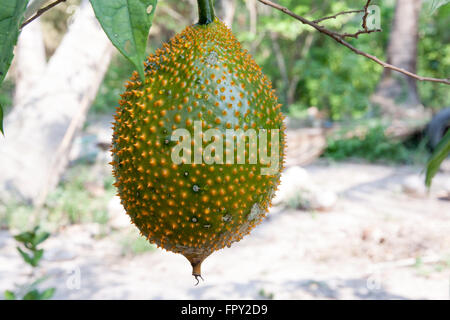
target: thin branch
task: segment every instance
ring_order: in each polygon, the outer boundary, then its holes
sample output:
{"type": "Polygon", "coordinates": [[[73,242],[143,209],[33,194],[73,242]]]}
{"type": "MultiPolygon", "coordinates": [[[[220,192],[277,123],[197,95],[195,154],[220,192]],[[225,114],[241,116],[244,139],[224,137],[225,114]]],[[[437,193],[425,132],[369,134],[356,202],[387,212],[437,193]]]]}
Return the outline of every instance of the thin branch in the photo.
{"type": "Polygon", "coordinates": [[[21,29],[36,19],[44,13],[54,7],[60,3],[67,1],[65,0],[56,0],[56,1],[40,9],[29,19],[23,23],[20,27],[20,29],[21,29]]]}
{"type": "Polygon", "coordinates": [[[315,20],[312,21],[312,22],[317,24],[325,20],[331,19],[335,19],[339,16],[341,15],[348,14],[361,13],[365,11],[362,9],[360,10],[353,10],[340,12],[334,15],[328,16],[315,20]]]}
{"type": "Polygon", "coordinates": [[[38,9],[39,9],[49,2],[49,0],[29,0],[29,4],[26,9],[24,16],[24,21],[28,20],[28,19],[36,13],[38,9]]]}
{"type": "Polygon", "coordinates": [[[360,30],[354,33],[342,33],[334,32],[335,35],[342,38],[357,38],[362,34],[368,34],[383,31],[380,29],[375,29],[369,30],[367,26],[367,19],[369,14],[368,7],[370,6],[371,0],[367,0],[366,5],[365,3],[364,9],[358,10],[343,11],[330,16],[328,16],[315,20],[311,21],[314,23],[318,24],[323,21],[331,19],[336,19],[338,16],[346,14],[364,13],[362,20],[362,26],[363,30],[360,30]]]}
{"type": "Polygon", "coordinates": [[[368,31],[367,23],[367,19],[369,14],[368,7],[370,6],[371,2],[371,0],[367,0],[366,5],[365,4],[363,11],[364,9],[364,15],[362,21],[362,28],[366,31],[368,31]]]}
{"type": "Polygon", "coordinates": [[[360,30],[355,33],[345,33],[339,34],[341,33],[335,33],[336,35],[341,37],[344,38],[350,38],[348,37],[354,38],[358,38],[359,35],[364,34],[368,34],[377,32],[381,32],[383,30],[381,29],[373,29],[371,30],[360,30]]]}
{"type": "MultiPolygon", "coordinates": [[[[441,83],[448,85],[450,85],[450,79],[443,79],[420,76],[404,69],[395,66],[381,60],[375,56],[362,51],[356,48],[344,40],[343,36],[336,33],[323,27],[316,23],[296,14],[292,12],[288,9],[280,5],[268,0],[257,0],[264,4],[274,8],[298,20],[304,24],[308,25],[312,27],[318,31],[330,37],[342,45],[346,47],[352,51],[357,54],[365,57],[375,62],[385,68],[398,72],[415,79],[421,81],[425,81],[441,83]]],[[[370,1],[367,1],[366,8],[370,3],[370,1]]]]}

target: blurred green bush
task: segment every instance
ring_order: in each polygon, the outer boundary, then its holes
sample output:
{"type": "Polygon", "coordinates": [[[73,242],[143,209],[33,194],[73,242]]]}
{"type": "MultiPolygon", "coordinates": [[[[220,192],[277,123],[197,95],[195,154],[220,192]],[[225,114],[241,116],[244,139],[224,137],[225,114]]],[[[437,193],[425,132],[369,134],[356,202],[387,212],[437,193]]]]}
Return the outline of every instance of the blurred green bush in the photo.
{"type": "Polygon", "coordinates": [[[394,140],[386,135],[387,125],[376,120],[366,121],[366,127],[367,131],[359,134],[345,137],[347,131],[339,132],[327,139],[327,147],[322,157],[335,161],[340,161],[348,159],[363,159],[370,162],[376,162],[388,164],[400,164],[421,165],[425,164],[429,155],[426,145],[427,140],[420,137],[412,137],[404,141],[400,141],[394,140]]]}

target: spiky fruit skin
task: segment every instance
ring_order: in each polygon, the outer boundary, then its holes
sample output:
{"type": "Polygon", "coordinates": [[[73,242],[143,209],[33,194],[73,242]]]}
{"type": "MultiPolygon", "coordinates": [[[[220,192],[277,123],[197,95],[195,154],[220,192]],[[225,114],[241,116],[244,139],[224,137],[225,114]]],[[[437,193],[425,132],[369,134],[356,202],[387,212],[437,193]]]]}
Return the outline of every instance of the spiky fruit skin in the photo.
{"type": "Polygon", "coordinates": [[[112,150],[113,158],[113,172],[116,178],[116,186],[123,205],[132,221],[149,241],[163,248],[186,256],[193,266],[199,264],[212,252],[239,240],[264,218],[278,183],[283,164],[285,137],[283,119],[276,96],[269,80],[224,24],[217,19],[211,24],[190,26],[173,38],[153,55],[149,56],[146,65],[146,76],[143,82],[135,72],[127,84],[115,118],[112,150]],[[223,132],[227,129],[280,129],[280,142],[279,167],[274,175],[260,175],[261,164],[198,164],[174,164],[171,159],[172,146],[177,142],[169,142],[173,129],[184,128],[194,135],[194,121],[202,121],[203,131],[213,127],[223,132]]]}

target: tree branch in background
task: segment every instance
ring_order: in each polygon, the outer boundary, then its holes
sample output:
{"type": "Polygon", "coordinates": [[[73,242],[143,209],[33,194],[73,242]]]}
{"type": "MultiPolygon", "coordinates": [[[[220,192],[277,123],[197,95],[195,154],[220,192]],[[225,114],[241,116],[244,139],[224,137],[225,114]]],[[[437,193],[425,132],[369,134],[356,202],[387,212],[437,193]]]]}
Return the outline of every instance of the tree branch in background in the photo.
{"type": "Polygon", "coordinates": [[[383,30],[379,29],[374,29],[370,30],[360,30],[354,33],[342,33],[344,34],[334,33],[338,36],[342,38],[350,37],[353,38],[358,38],[359,35],[364,34],[368,34],[376,32],[380,32],[383,30]]]}
{"type": "Polygon", "coordinates": [[[38,10],[49,2],[51,1],[47,0],[29,0],[29,3],[26,9],[24,16],[24,21],[28,20],[29,18],[35,14],[38,10]]]}
{"type": "Polygon", "coordinates": [[[314,23],[318,24],[323,21],[325,20],[332,19],[336,19],[338,16],[347,14],[364,13],[362,20],[362,29],[364,30],[360,30],[354,33],[345,33],[341,34],[337,32],[334,32],[335,35],[340,37],[343,38],[349,37],[350,38],[358,38],[359,35],[364,34],[368,34],[376,32],[380,32],[383,30],[379,29],[371,29],[373,30],[368,29],[367,24],[367,20],[369,13],[368,9],[371,3],[371,0],[367,0],[366,5],[365,3],[364,9],[358,10],[343,11],[338,13],[334,15],[329,16],[312,21],[314,23]]]}
{"type": "Polygon", "coordinates": [[[65,0],[56,0],[56,1],[38,10],[37,11],[33,16],[23,23],[20,27],[21,29],[36,19],[44,13],[54,7],[60,3],[67,1],[65,0]]]}
{"type": "Polygon", "coordinates": [[[363,18],[363,22],[362,26],[364,30],[359,31],[354,34],[340,34],[330,30],[318,24],[318,22],[336,17],[345,13],[339,13],[333,16],[327,17],[313,21],[307,19],[294,13],[285,7],[268,0],[257,0],[260,2],[284,13],[303,23],[312,27],[318,31],[328,36],[357,54],[365,57],[375,62],[383,67],[403,74],[420,81],[425,81],[441,83],[448,85],[450,85],[450,79],[443,79],[420,76],[404,69],[395,66],[381,60],[375,56],[362,51],[353,46],[349,43],[345,41],[345,37],[353,37],[357,38],[359,34],[375,32],[378,30],[369,30],[367,26],[368,8],[370,4],[370,0],[367,1],[364,7],[365,14],[363,18]]]}
{"type": "Polygon", "coordinates": [[[369,14],[369,13],[368,9],[371,3],[371,0],[367,0],[366,5],[364,7],[363,12],[364,10],[364,15],[362,21],[362,28],[366,31],[368,31],[367,22],[367,18],[369,14]]]}
{"type": "Polygon", "coordinates": [[[360,10],[353,10],[340,12],[334,15],[328,16],[315,20],[311,21],[318,24],[319,23],[325,20],[331,19],[335,19],[339,16],[341,15],[350,14],[362,13],[365,11],[362,9],[360,10]]]}

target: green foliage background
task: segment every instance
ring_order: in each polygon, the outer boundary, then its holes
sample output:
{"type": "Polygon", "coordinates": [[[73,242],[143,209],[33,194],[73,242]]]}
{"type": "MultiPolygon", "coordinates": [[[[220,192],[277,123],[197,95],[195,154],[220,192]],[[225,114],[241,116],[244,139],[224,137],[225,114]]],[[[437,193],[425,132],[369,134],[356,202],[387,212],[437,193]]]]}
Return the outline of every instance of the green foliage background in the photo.
{"type": "MultiPolygon", "coordinates": [[[[233,26],[234,33],[272,81],[284,106],[284,111],[293,116],[299,115],[307,108],[313,106],[325,111],[332,120],[350,120],[376,116],[377,110],[370,104],[369,99],[377,84],[382,72],[382,67],[367,59],[357,55],[323,35],[282,13],[258,3],[259,12],[256,35],[250,31],[250,17],[244,1],[238,0],[233,26]],[[271,32],[275,33],[287,72],[287,80],[281,73],[277,61],[271,32]],[[294,91],[292,104],[287,105],[289,87],[298,76],[298,81],[294,91]]],[[[432,14],[424,7],[421,14],[418,66],[418,73],[434,77],[447,77],[450,72],[450,30],[447,25],[450,18],[450,5],[446,4],[432,14]]],[[[155,15],[154,24],[147,52],[152,52],[177,32],[181,31],[187,24],[195,23],[197,15],[186,1],[167,0],[159,3],[155,15]],[[180,21],[174,16],[167,16],[166,7],[176,12],[186,20],[180,21]]],[[[117,104],[118,89],[128,78],[133,67],[122,57],[117,57],[112,64],[94,105],[93,112],[112,111],[117,104]]],[[[383,32],[366,35],[350,40],[352,44],[365,51],[384,59],[395,5],[395,0],[373,1],[381,10],[381,25],[383,32]]],[[[343,1],[315,1],[279,0],[278,2],[298,14],[314,19],[344,10],[359,9],[364,1],[347,0],[343,1]]],[[[431,83],[419,83],[419,92],[425,106],[439,109],[447,106],[450,99],[450,91],[446,85],[431,83]]],[[[346,32],[354,32],[360,27],[361,15],[347,15],[324,23],[327,27],[346,32]]]]}
{"type": "MultiPolygon", "coordinates": [[[[382,67],[363,57],[359,56],[309,27],[290,17],[258,2],[258,15],[256,32],[252,32],[252,21],[245,0],[236,0],[237,6],[233,22],[233,32],[273,82],[283,107],[284,112],[293,117],[301,117],[309,107],[317,107],[328,118],[333,121],[339,121],[349,124],[355,120],[366,121],[377,117],[377,109],[369,101],[371,95],[374,91],[382,73],[382,67]]],[[[433,0],[425,0],[420,19],[418,57],[418,73],[432,77],[445,78],[450,74],[450,29],[447,24],[450,19],[450,3],[444,5],[432,11],[433,0]]],[[[197,21],[197,11],[190,1],[167,0],[158,2],[146,52],[152,53],[177,32],[181,31],[184,27],[197,21]]],[[[91,114],[112,114],[117,106],[117,102],[126,82],[135,68],[133,64],[121,55],[117,53],[108,71],[91,110],[91,114]]],[[[350,39],[349,43],[384,60],[395,6],[395,0],[372,1],[372,4],[380,6],[381,24],[382,32],[361,36],[357,39],[350,39]]],[[[312,20],[338,12],[353,9],[361,9],[364,1],[351,0],[335,1],[327,0],[319,2],[310,0],[278,0],[277,3],[287,7],[294,12],[312,20]]],[[[435,110],[450,106],[450,91],[446,85],[428,82],[418,82],[420,96],[424,105],[435,110]]],[[[355,154],[359,148],[369,143],[388,142],[388,138],[383,136],[376,127],[369,137],[377,137],[367,142],[330,140],[327,156],[338,160],[345,154],[355,154]]],[[[360,28],[362,14],[345,15],[323,22],[328,28],[343,32],[354,32],[360,28]]],[[[0,102],[6,112],[11,108],[14,85],[11,79],[7,79],[0,88],[0,102]]],[[[408,162],[409,149],[394,155],[398,162],[408,162]]],[[[379,159],[378,153],[369,153],[369,160],[379,159]]],[[[394,143],[389,146],[392,151],[401,146],[394,143]]],[[[145,4],[155,4],[153,0],[146,0],[145,4]]],[[[216,13],[220,18],[221,12],[217,9],[216,13]]],[[[118,4],[123,0],[115,0],[118,4]]]]}
{"type": "MultiPolygon", "coordinates": [[[[250,32],[250,16],[244,0],[238,0],[233,26],[233,31],[245,48],[249,50],[263,70],[273,82],[286,112],[293,116],[301,115],[306,108],[313,106],[325,111],[332,120],[349,120],[370,117],[376,114],[376,109],[370,104],[369,99],[377,84],[383,68],[363,57],[355,55],[346,48],[286,15],[264,5],[257,3],[259,9],[256,33],[250,32]],[[282,75],[277,61],[271,33],[275,34],[287,72],[287,77],[282,75]],[[288,106],[289,86],[294,86],[292,97],[288,106]]],[[[434,77],[447,77],[450,72],[450,29],[447,24],[450,19],[450,4],[444,5],[434,12],[429,11],[429,4],[425,2],[420,21],[418,60],[418,73],[434,77]]],[[[177,32],[181,31],[185,26],[196,22],[197,12],[189,1],[167,0],[158,2],[147,52],[153,52],[177,32]]],[[[135,68],[129,61],[118,55],[112,63],[92,109],[92,113],[112,113],[117,105],[117,100],[125,82],[135,68]]],[[[372,1],[381,8],[381,26],[384,32],[361,36],[349,42],[359,48],[384,59],[395,5],[395,0],[372,1]]],[[[310,0],[278,0],[277,2],[308,18],[315,19],[340,11],[352,9],[360,9],[364,1],[346,0],[337,2],[328,0],[319,2],[310,0]]],[[[448,106],[450,99],[450,91],[446,85],[424,82],[418,84],[420,95],[425,106],[438,109],[448,106]]],[[[327,27],[348,32],[354,32],[360,27],[361,15],[344,15],[335,20],[329,20],[323,24],[327,27]]],[[[12,83],[7,81],[0,88],[0,102],[7,112],[11,105],[12,83]]]]}

